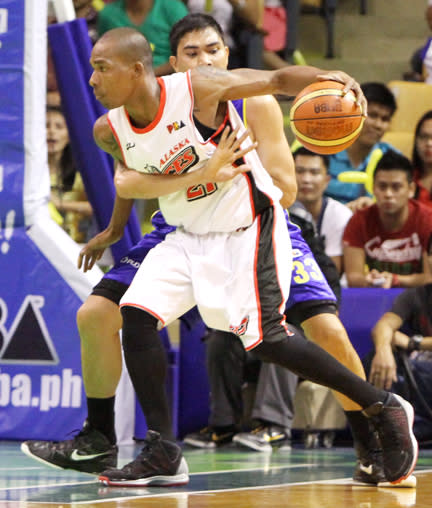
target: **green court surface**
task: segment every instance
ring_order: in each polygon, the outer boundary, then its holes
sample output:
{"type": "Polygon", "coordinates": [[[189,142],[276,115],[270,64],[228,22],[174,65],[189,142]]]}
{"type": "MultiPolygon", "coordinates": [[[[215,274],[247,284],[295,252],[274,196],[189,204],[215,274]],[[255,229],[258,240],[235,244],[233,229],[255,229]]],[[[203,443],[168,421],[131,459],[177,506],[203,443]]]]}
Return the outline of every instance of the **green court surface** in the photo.
{"type": "MultiPolygon", "coordinates": [[[[0,507],[6,506],[6,501],[17,501],[23,503],[59,504],[86,505],[105,501],[170,495],[184,493],[213,492],[255,488],[270,486],[297,485],[312,483],[352,483],[351,477],[355,463],[355,456],[352,449],[335,447],[331,449],[306,450],[302,448],[263,454],[237,448],[233,445],[212,451],[184,448],[184,454],[190,469],[190,482],[187,486],[164,488],[113,488],[102,486],[94,476],[65,470],[51,468],[35,461],[21,453],[18,442],[2,441],[0,445],[0,507]]],[[[421,450],[416,472],[432,470],[432,450],[421,450]]],[[[140,448],[136,446],[121,446],[119,460],[120,466],[130,461],[138,452],[140,448]]]]}

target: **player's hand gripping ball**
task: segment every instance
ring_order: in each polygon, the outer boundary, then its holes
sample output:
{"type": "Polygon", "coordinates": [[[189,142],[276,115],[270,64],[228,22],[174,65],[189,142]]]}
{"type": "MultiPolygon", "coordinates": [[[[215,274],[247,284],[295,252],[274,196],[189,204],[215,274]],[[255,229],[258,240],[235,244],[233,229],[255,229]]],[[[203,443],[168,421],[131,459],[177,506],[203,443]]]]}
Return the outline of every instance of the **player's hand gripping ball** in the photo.
{"type": "Polygon", "coordinates": [[[343,96],[342,91],[345,85],[335,81],[322,81],[313,83],[302,90],[295,99],[290,111],[290,118],[291,128],[297,139],[303,146],[316,153],[325,154],[331,154],[339,152],[350,146],[357,138],[361,131],[364,119],[360,105],[356,101],[355,94],[351,90],[343,96]]]}

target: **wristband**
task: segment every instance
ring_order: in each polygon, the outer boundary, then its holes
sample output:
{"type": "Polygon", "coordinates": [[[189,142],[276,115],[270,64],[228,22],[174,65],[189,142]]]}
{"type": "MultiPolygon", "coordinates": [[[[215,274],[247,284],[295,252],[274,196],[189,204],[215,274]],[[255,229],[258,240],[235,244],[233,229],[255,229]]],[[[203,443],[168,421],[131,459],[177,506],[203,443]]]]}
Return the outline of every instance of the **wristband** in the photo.
{"type": "Polygon", "coordinates": [[[392,280],[391,287],[399,287],[400,285],[400,281],[398,275],[393,273],[392,276],[392,280]]]}
{"type": "Polygon", "coordinates": [[[421,344],[423,340],[423,336],[421,335],[414,335],[410,337],[408,345],[407,350],[408,353],[412,353],[414,351],[419,351],[420,349],[421,344]]]}

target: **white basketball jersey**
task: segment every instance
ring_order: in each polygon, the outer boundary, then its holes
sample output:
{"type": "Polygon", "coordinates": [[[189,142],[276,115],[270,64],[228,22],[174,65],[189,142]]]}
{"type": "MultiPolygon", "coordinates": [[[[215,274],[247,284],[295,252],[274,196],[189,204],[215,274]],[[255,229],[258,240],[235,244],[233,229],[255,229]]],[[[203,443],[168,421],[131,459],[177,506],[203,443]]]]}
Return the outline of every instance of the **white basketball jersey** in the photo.
{"type": "MultiPolygon", "coordinates": [[[[122,152],[125,165],[130,168],[142,172],[156,174],[180,174],[198,169],[212,154],[216,148],[220,136],[227,122],[234,128],[238,125],[244,126],[235,108],[229,103],[229,113],[226,120],[210,138],[204,140],[193,121],[193,95],[190,77],[190,72],[173,74],[158,79],[161,90],[159,110],[154,120],[147,127],[140,129],[133,126],[124,107],[113,109],[108,112],[108,121],[122,152]]],[[[227,232],[250,226],[258,213],[280,199],[281,193],[273,184],[271,178],[262,166],[255,151],[246,155],[245,160],[252,166],[252,171],[238,176],[229,182],[217,183],[205,183],[176,192],[159,198],[160,209],[169,224],[181,227],[192,233],[201,234],[212,232],[227,232]]],[[[244,144],[250,143],[249,138],[244,144]]]]}

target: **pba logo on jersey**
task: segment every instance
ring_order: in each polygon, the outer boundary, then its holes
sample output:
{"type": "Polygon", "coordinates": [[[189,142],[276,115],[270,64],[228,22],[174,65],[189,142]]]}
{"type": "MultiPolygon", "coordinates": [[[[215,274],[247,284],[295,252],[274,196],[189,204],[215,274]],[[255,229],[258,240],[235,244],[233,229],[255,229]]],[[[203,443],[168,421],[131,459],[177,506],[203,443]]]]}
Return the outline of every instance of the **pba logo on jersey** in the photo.
{"type": "Polygon", "coordinates": [[[199,158],[193,146],[188,146],[176,155],[162,170],[162,174],[174,174],[178,175],[183,173],[195,165],[199,160],[199,158]]]}
{"type": "Polygon", "coordinates": [[[169,133],[172,133],[173,131],[177,131],[186,126],[182,120],[178,121],[175,121],[171,124],[166,126],[169,133]]]}
{"type": "Polygon", "coordinates": [[[240,325],[236,326],[232,325],[229,326],[230,331],[240,337],[244,335],[245,334],[248,327],[249,321],[249,316],[247,316],[241,321],[240,325]]]}

